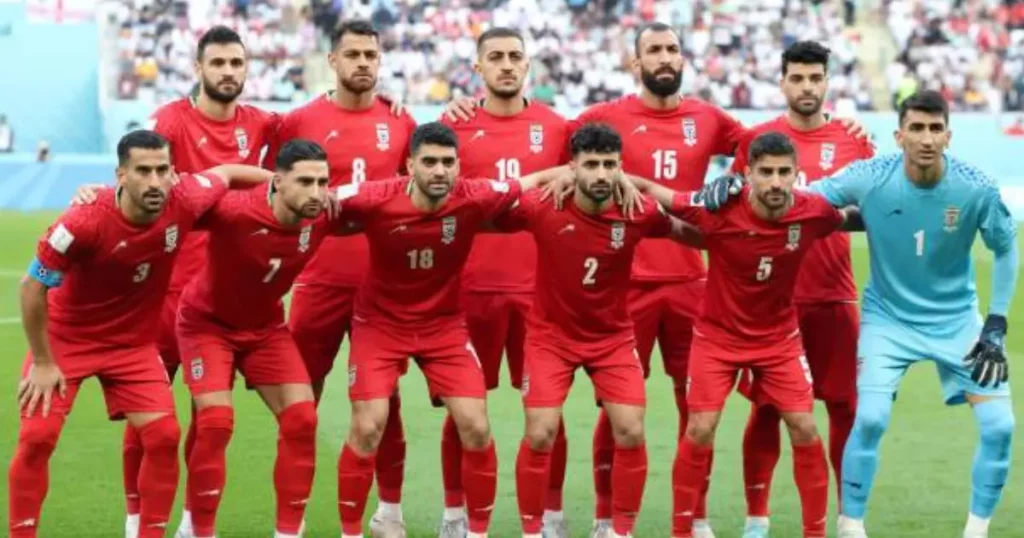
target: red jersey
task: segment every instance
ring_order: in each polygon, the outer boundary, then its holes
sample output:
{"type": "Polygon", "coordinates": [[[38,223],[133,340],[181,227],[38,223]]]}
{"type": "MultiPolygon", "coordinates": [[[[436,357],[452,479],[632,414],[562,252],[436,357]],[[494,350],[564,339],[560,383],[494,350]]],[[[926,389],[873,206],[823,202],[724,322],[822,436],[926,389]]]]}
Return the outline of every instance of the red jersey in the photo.
{"type": "MultiPolygon", "coordinates": [[[[268,155],[268,164],[272,165],[280,146],[293,138],[302,138],[318,143],[327,152],[330,169],[330,186],[335,187],[346,184],[395,178],[404,171],[415,122],[407,113],[397,117],[390,112],[390,103],[378,98],[371,107],[363,110],[347,110],[339,107],[328,93],[289,113],[283,118],[273,147],[268,155]]],[[[358,287],[364,279],[369,265],[366,237],[360,235],[329,238],[296,281],[306,284],[324,284],[343,287],[358,287]]]]}
{"type": "MultiPolygon", "coordinates": [[[[148,127],[166,138],[170,143],[171,161],[178,172],[195,173],[224,164],[260,165],[263,152],[275,130],[278,119],[277,115],[249,105],[239,104],[232,120],[218,121],[205,116],[190,98],[182,98],[159,108],[152,116],[148,127]]],[[[206,243],[206,233],[192,233],[182,247],[178,262],[174,269],[170,287],[171,291],[181,291],[192,277],[199,272],[204,263],[203,253],[206,243]]]]}
{"type": "MultiPolygon", "coordinates": [[[[648,108],[639,96],[633,95],[589,107],[575,121],[575,126],[593,122],[605,123],[617,130],[623,140],[622,167],[625,172],[649,179],[669,188],[680,191],[697,191],[703,186],[711,158],[716,155],[731,155],[746,131],[742,124],[719,108],[700,100],[683,98],[676,109],[664,111],[648,108]]],[[[637,250],[632,280],[656,282],[696,280],[705,275],[703,259],[698,251],[667,239],[644,241],[637,250]]]]}
{"type": "Polygon", "coordinates": [[[459,296],[462,272],[475,236],[486,223],[515,203],[521,191],[519,182],[457,179],[444,206],[434,213],[426,213],[413,206],[407,187],[411,179],[400,178],[392,180],[366,183],[350,189],[342,188],[339,193],[345,220],[363,223],[370,250],[370,271],[356,298],[354,315],[365,320],[383,321],[401,325],[416,325],[417,330],[449,323],[462,315],[459,296]]]}
{"type": "Polygon", "coordinates": [[[288,292],[297,276],[316,251],[327,234],[343,228],[342,221],[329,222],[325,216],[304,220],[293,228],[282,225],[273,213],[268,196],[269,183],[254,189],[230,192],[201,219],[199,226],[210,232],[208,262],[186,288],[181,300],[181,317],[199,317],[216,325],[234,330],[259,330],[276,328],[284,323],[284,308],[281,298],[288,292]]]}
{"type": "MultiPolygon", "coordinates": [[[[474,118],[466,122],[452,123],[442,117],[442,121],[454,129],[459,138],[460,173],[468,177],[495,177],[503,182],[560,165],[567,161],[569,123],[546,105],[531,100],[522,112],[512,116],[496,116],[479,107],[474,118]]],[[[537,254],[534,242],[527,232],[511,234],[483,234],[475,239],[467,265],[463,285],[470,291],[528,293],[534,290],[534,272],[537,254]]]]}
{"type": "Polygon", "coordinates": [[[746,186],[738,200],[725,206],[715,213],[690,205],[690,195],[676,194],[671,212],[701,229],[709,257],[709,273],[702,314],[693,330],[724,346],[755,352],[797,335],[799,330],[793,299],[793,292],[801,262],[814,241],[835,231],[843,221],[842,214],[822,197],[795,190],[793,207],[779,221],[766,221],[757,216],[747,198],[751,189],[746,186]]]}
{"type": "Polygon", "coordinates": [[[552,201],[539,201],[539,193],[531,193],[522,197],[515,208],[496,220],[495,224],[502,230],[530,230],[537,244],[538,256],[536,269],[537,279],[533,304],[528,320],[531,333],[543,340],[550,340],[571,348],[584,346],[589,349],[616,346],[633,339],[633,325],[628,308],[628,293],[634,254],[641,239],[648,237],[664,237],[670,234],[672,227],[671,220],[652,199],[645,199],[645,211],[632,221],[625,218],[614,204],[601,214],[595,215],[584,213],[571,200],[561,212],[555,209],[552,201]]]}
{"type": "Polygon", "coordinates": [[[153,223],[140,225],[127,220],[118,206],[115,188],[98,190],[95,204],[72,206],[58,219],[37,246],[37,259],[46,270],[65,274],[64,283],[48,293],[49,331],[85,343],[98,343],[129,347],[143,346],[154,342],[160,309],[168,288],[174,263],[197,219],[226,192],[225,180],[212,176],[182,174],[179,183],[170,190],[163,211],[153,223]]]}
{"type": "MultiPolygon", "coordinates": [[[[829,176],[856,160],[874,157],[874,148],[870,140],[857,138],[847,133],[845,126],[837,122],[831,122],[810,131],[794,130],[784,115],[776,119],[754,127],[740,143],[733,164],[733,171],[743,173],[746,166],[749,144],[759,135],[773,131],[780,132],[790,138],[796,148],[801,172],[801,187],[829,176]]],[[[813,245],[803,262],[793,299],[798,303],[820,303],[856,301],[858,296],[850,256],[850,239],[848,233],[836,233],[813,245]]]]}

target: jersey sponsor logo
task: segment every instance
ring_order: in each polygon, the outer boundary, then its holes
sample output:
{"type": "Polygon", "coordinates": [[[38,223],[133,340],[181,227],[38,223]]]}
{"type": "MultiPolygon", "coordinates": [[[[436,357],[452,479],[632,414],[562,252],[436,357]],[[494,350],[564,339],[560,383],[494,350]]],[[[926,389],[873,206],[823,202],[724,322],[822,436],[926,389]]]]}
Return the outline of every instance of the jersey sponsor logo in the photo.
{"type": "Polygon", "coordinates": [[[471,142],[480,138],[484,137],[486,133],[483,129],[478,129],[471,138],[470,141],[471,142]]]}
{"type": "Polygon", "coordinates": [[[165,253],[172,253],[177,247],[179,232],[177,224],[173,224],[165,230],[165,253]]]}
{"type": "Polygon", "coordinates": [[[248,136],[244,129],[238,127],[234,132],[238,150],[239,157],[246,158],[250,155],[250,150],[248,140],[248,136]]]}
{"type": "Polygon", "coordinates": [[[493,190],[498,193],[508,193],[510,189],[509,184],[506,182],[500,181],[490,180],[490,185],[493,190]]]}
{"type": "Polygon", "coordinates": [[[824,143],[821,145],[820,154],[819,165],[822,170],[830,170],[834,164],[836,149],[835,144],[831,143],[824,143]]]}
{"type": "Polygon", "coordinates": [[[312,227],[312,224],[308,224],[302,228],[300,232],[298,242],[298,252],[304,253],[308,251],[310,247],[310,239],[312,227]]]}
{"type": "Polygon", "coordinates": [[[53,231],[48,239],[48,244],[60,254],[66,254],[68,249],[75,239],[73,234],[62,224],[58,224],[53,231]]]}
{"type": "Polygon", "coordinates": [[[190,367],[190,371],[193,379],[197,380],[201,379],[204,375],[204,365],[202,357],[198,357],[191,360],[190,367]]]}
{"type": "Polygon", "coordinates": [[[390,134],[388,124],[384,123],[378,123],[376,126],[377,148],[378,150],[383,151],[390,149],[390,134]]]}
{"type": "Polygon", "coordinates": [[[255,236],[256,235],[268,235],[270,231],[266,228],[262,228],[252,233],[251,235],[255,236]]]}
{"type": "Polygon", "coordinates": [[[633,130],[631,134],[633,134],[646,133],[647,129],[647,128],[646,124],[641,124],[633,130]]]}
{"type": "Polygon", "coordinates": [[[325,142],[326,143],[339,136],[339,134],[337,130],[331,130],[326,136],[324,140],[325,142]]]}
{"type": "Polygon", "coordinates": [[[197,149],[200,148],[206,144],[208,140],[206,136],[203,136],[198,140],[196,145],[197,149]]]}
{"type": "Polygon", "coordinates": [[[212,188],[212,183],[209,179],[204,176],[198,174],[193,176],[196,181],[201,187],[206,188],[212,188]]]}
{"type": "Polygon", "coordinates": [[[610,237],[610,245],[612,249],[617,250],[621,249],[624,245],[625,235],[625,224],[622,222],[616,222],[611,224],[610,237]]]}
{"type": "Polygon", "coordinates": [[[945,209],[944,216],[944,230],[949,233],[955,232],[958,228],[960,212],[959,208],[955,206],[950,206],[945,209]]]}
{"type": "Polygon", "coordinates": [[[786,250],[795,251],[799,248],[801,235],[801,224],[793,224],[789,226],[787,236],[787,242],[785,246],[786,250]]]}
{"type": "Polygon", "coordinates": [[[456,216],[443,217],[441,224],[441,233],[442,235],[441,242],[446,245],[450,245],[453,241],[454,243],[457,226],[456,216]]]}
{"type": "Polygon", "coordinates": [[[694,146],[698,143],[697,138],[698,135],[696,125],[696,123],[693,119],[687,118],[682,120],[682,131],[684,138],[684,143],[688,146],[694,146]]]}
{"type": "Polygon", "coordinates": [[[530,127],[530,150],[534,153],[540,153],[543,149],[544,134],[543,131],[543,125],[539,124],[532,124],[530,127]]]}
{"type": "Polygon", "coordinates": [[[407,226],[403,224],[404,225],[401,225],[397,226],[390,230],[389,234],[392,235],[403,233],[407,230],[407,226]]]}
{"type": "Polygon", "coordinates": [[[563,228],[559,230],[558,234],[560,235],[561,234],[575,231],[575,225],[572,223],[567,223],[563,228]]]}

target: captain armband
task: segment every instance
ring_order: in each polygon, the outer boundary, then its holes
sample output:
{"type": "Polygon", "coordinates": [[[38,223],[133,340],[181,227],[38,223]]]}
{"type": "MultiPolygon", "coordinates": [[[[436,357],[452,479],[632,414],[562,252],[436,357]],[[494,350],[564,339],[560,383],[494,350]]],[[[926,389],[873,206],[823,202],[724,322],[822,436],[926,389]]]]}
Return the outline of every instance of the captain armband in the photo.
{"type": "Polygon", "coordinates": [[[62,284],[64,276],[63,272],[49,269],[43,265],[37,258],[33,258],[28,269],[28,277],[33,279],[39,282],[48,288],[54,288],[58,287],[62,284]]]}

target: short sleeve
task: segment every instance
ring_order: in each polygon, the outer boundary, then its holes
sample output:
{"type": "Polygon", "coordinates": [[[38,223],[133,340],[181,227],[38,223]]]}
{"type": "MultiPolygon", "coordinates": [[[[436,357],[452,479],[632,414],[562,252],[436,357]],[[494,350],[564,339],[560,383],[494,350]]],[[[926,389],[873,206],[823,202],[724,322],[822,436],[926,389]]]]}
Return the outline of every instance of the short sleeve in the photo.
{"type": "Polygon", "coordinates": [[[385,198],[385,191],[394,184],[394,180],[387,181],[377,181],[345,184],[338,187],[335,192],[336,197],[341,207],[340,220],[362,222],[377,204],[385,198]]]}
{"type": "Polygon", "coordinates": [[[32,277],[46,284],[59,284],[66,272],[74,265],[89,256],[96,248],[99,238],[98,225],[102,217],[86,208],[92,206],[76,206],[60,217],[40,240],[37,246],[36,257],[39,266],[33,269],[32,277]]]}
{"type": "Polygon", "coordinates": [[[737,119],[720,108],[713,107],[718,128],[714,138],[715,142],[714,153],[716,155],[733,156],[741,143],[748,135],[748,129],[737,119]]]}
{"type": "Polygon", "coordinates": [[[998,188],[994,184],[985,188],[981,205],[979,228],[983,240],[987,248],[993,252],[999,254],[1010,251],[1016,240],[1017,232],[1016,224],[1010,212],[1004,202],[998,188]]]}
{"type": "Polygon", "coordinates": [[[513,232],[524,231],[532,229],[534,218],[538,210],[541,203],[535,196],[524,195],[514,202],[510,208],[505,211],[498,213],[492,220],[494,227],[498,230],[504,232],[513,232]]]}
{"type": "Polygon", "coordinates": [[[838,230],[845,220],[842,212],[822,197],[814,195],[809,195],[808,198],[809,209],[815,224],[814,229],[814,235],[816,238],[825,237],[838,230]]]}
{"type": "Polygon", "coordinates": [[[177,106],[169,105],[160,108],[152,114],[146,124],[146,128],[155,132],[170,141],[176,140],[179,129],[180,120],[177,113],[177,106]]]}
{"type": "Polygon", "coordinates": [[[466,199],[480,207],[488,220],[512,207],[519,198],[522,192],[520,183],[516,181],[505,182],[494,180],[473,179],[475,180],[463,180],[466,199]]]}
{"type": "Polygon", "coordinates": [[[179,183],[174,187],[174,192],[180,199],[184,207],[192,214],[194,218],[198,219],[223,197],[227,190],[227,180],[223,177],[209,171],[196,174],[181,174],[179,183]]]}
{"type": "Polygon", "coordinates": [[[653,207],[647,207],[645,214],[649,215],[647,225],[645,232],[645,237],[652,237],[656,238],[665,237],[671,235],[673,227],[671,218],[660,204],[652,203],[653,207]]]}
{"type": "Polygon", "coordinates": [[[731,171],[735,174],[744,174],[748,161],[747,157],[750,143],[751,143],[754,131],[748,130],[736,146],[734,151],[735,155],[731,167],[731,171]]]}
{"type": "Polygon", "coordinates": [[[263,161],[263,168],[273,171],[276,167],[276,159],[279,152],[283,145],[296,137],[296,127],[299,121],[297,117],[300,112],[295,111],[279,117],[268,134],[268,149],[263,161]]]}
{"type": "Polygon", "coordinates": [[[709,233],[714,227],[717,220],[715,216],[704,208],[702,203],[695,201],[697,192],[678,192],[674,194],[672,201],[672,206],[669,211],[673,215],[696,227],[703,233],[709,233]]]}
{"type": "Polygon", "coordinates": [[[821,195],[835,207],[844,207],[850,205],[859,205],[875,181],[877,175],[881,172],[876,158],[852,163],[831,176],[810,184],[807,188],[810,192],[821,195]]]}

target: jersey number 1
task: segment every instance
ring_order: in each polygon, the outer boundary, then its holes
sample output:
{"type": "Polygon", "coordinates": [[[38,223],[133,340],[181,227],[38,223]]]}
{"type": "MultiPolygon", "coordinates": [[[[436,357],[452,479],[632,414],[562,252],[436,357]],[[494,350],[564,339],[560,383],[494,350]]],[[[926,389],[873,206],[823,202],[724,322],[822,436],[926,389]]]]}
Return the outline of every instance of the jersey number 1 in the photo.
{"type": "Polygon", "coordinates": [[[913,234],[915,239],[916,247],[916,255],[920,257],[924,255],[924,246],[925,234],[924,230],[919,230],[913,234]]]}

